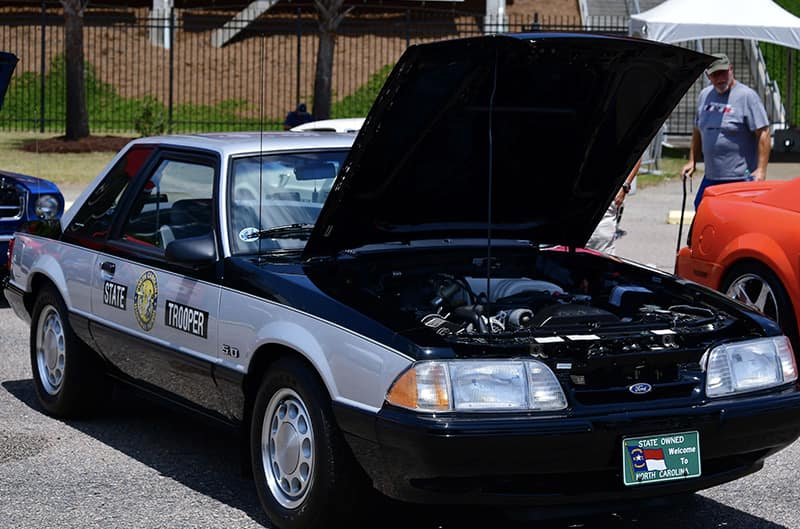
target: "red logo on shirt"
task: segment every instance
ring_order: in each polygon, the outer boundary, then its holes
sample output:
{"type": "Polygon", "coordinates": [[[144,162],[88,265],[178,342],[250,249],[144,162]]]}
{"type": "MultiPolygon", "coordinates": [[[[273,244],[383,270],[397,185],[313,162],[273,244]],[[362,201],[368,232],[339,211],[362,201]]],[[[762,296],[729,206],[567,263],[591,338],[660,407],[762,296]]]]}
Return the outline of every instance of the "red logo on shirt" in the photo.
{"type": "Polygon", "coordinates": [[[733,108],[728,104],[716,103],[710,103],[705,105],[704,110],[706,112],[710,112],[726,114],[733,112],[733,108]]]}

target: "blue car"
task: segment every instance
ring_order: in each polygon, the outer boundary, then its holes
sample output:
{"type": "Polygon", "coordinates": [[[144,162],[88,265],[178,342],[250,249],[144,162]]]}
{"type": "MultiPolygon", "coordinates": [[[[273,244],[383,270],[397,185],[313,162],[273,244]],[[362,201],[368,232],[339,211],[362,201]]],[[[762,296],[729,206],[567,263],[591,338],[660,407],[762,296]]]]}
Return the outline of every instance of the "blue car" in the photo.
{"type": "MultiPolygon", "coordinates": [[[[56,185],[49,181],[34,177],[0,170],[0,277],[6,273],[6,259],[9,243],[18,227],[23,223],[34,220],[52,220],[60,218],[64,208],[64,198],[56,185]]],[[[3,100],[12,74],[17,62],[16,56],[6,52],[0,52],[0,108],[2,108],[3,100]]]]}
{"type": "Polygon", "coordinates": [[[54,220],[59,218],[63,212],[65,203],[63,195],[54,183],[40,178],[0,170],[0,275],[5,275],[7,267],[5,259],[10,241],[14,233],[20,225],[28,221],[39,220],[54,220]]]}

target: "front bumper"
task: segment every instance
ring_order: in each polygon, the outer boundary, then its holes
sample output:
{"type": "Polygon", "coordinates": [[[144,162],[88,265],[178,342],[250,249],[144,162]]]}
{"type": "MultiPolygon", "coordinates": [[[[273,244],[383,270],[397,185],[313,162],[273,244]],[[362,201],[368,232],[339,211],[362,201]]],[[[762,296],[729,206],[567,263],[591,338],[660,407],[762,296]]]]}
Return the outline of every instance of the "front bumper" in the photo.
{"type": "Polygon", "coordinates": [[[765,458],[794,442],[800,435],[800,391],[795,387],[767,395],[710,402],[692,406],[569,418],[498,417],[446,417],[420,416],[404,410],[384,409],[377,416],[336,406],[337,417],[357,458],[380,491],[394,498],[421,503],[440,503],[518,505],[542,507],[605,503],[691,492],[720,484],[759,470],[765,458]],[[700,477],[628,487],[623,484],[623,438],[695,431],[699,432],[702,473],[700,477]]]}

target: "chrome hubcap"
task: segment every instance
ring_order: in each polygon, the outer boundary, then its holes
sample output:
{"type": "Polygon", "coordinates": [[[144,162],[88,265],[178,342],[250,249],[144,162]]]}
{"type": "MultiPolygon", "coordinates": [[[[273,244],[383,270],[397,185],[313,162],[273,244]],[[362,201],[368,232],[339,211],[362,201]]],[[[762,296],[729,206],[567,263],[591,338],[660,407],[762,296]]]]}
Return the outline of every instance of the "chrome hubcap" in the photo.
{"type": "Polygon", "coordinates": [[[264,468],[268,486],[274,498],[285,508],[295,508],[300,505],[308,493],[313,476],[314,464],[314,437],[310,417],[305,404],[296,392],[284,387],[272,397],[267,407],[262,428],[262,463],[264,468]]]}
{"type": "Polygon", "coordinates": [[[40,382],[47,393],[55,396],[60,390],[64,379],[65,359],[66,346],[64,329],[59,312],[52,306],[48,305],[43,309],[38,322],[36,336],[36,357],[40,382]]]}
{"type": "Polygon", "coordinates": [[[778,305],[775,294],[767,282],[759,276],[754,274],[747,274],[739,277],[731,284],[726,293],[730,297],[755,309],[777,322],[779,318],[779,312],[778,305]]]}

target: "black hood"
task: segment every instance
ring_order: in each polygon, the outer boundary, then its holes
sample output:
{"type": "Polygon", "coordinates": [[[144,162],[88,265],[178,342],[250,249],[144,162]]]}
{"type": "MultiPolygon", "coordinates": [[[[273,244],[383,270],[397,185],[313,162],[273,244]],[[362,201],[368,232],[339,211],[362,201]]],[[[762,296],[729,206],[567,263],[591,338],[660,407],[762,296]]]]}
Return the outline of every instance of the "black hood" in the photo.
{"type": "Polygon", "coordinates": [[[17,57],[14,54],[6,52],[0,52],[0,109],[2,109],[4,98],[10,82],[12,74],[18,61],[17,57]]]}
{"type": "Polygon", "coordinates": [[[635,39],[584,34],[536,34],[471,38],[413,46],[405,52],[382,89],[359,134],[306,247],[306,256],[326,255],[375,243],[428,239],[487,238],[528,240],[538,244],[584,245],[624,179],[669,114],[713,57],[677,47],[635,39]]]}

